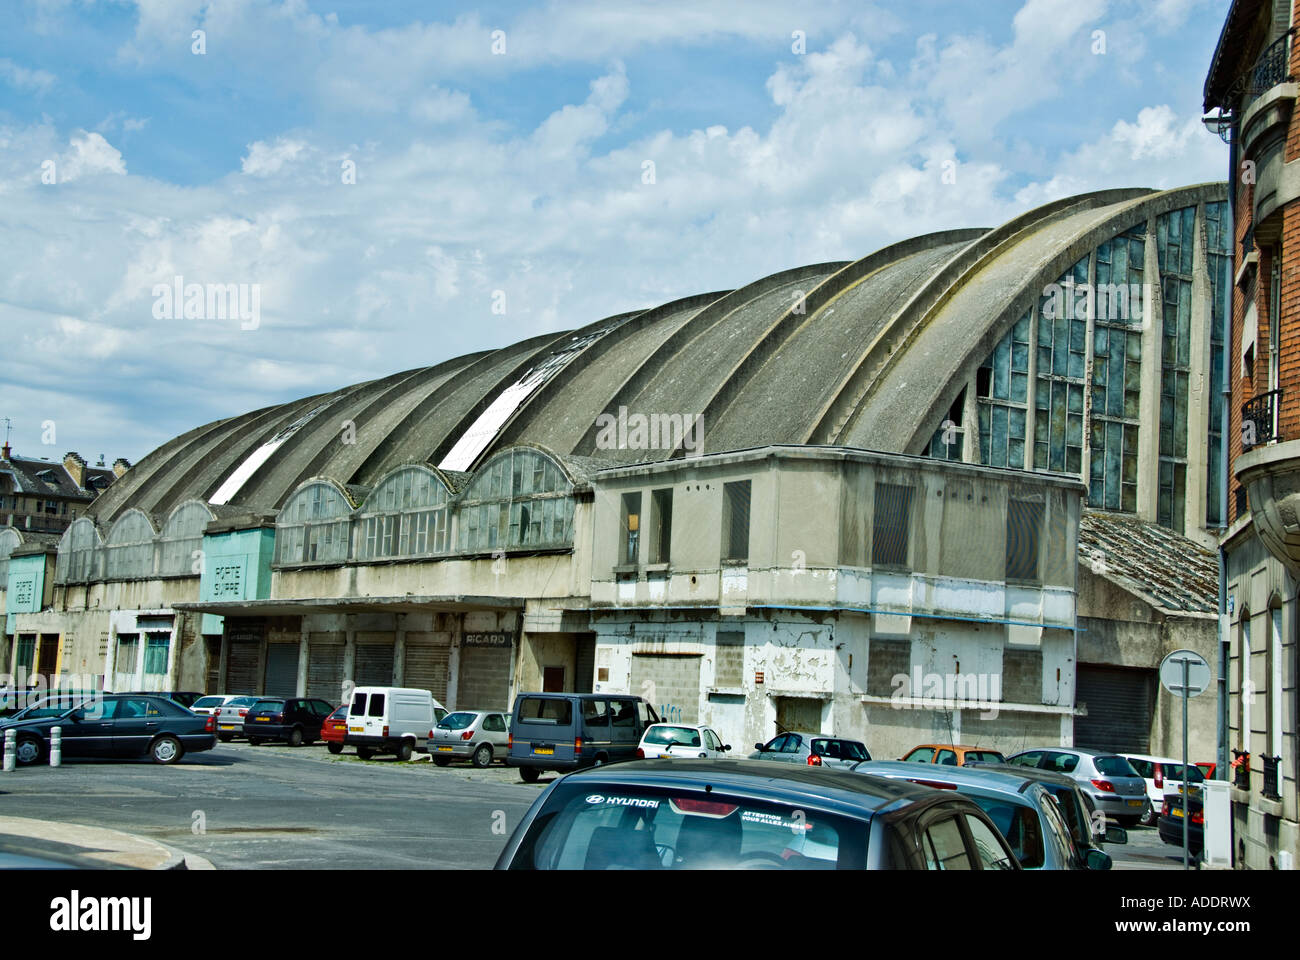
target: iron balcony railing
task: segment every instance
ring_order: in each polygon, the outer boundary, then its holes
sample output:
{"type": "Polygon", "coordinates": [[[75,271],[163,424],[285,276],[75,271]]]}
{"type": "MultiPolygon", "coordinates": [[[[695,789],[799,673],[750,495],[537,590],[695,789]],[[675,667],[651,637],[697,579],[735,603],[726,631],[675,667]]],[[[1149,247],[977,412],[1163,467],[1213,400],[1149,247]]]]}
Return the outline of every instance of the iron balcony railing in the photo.
{"type": "Polygon", "coordinates": [[[1281,439],[1278,423],[1281,390],[1274,390],[1257,395],[1242,405],[1242,450],[1247,450],[1255,446],[1281,439]]]}
{"type": "Polygon", "coordinates": [[[1255,97],[1280,84],[1291,80],[1290,67],[1290,43],[1294,28],[1287,31],[1266,48],[1250,70],[1247,91],[1251,97],[1255,97]]]}
{"type": "Polygon", "coordinates": [[[1244,790],[1249,790],[1250,780],[1250,755],[1248,751],[1240,751],[1233,749],[1235,761],[1233,765],[1235,769],[1233,781],[1233,787],[1244,790]]]}
{"type": "Polygon", "coordinates": [[[1263,758],[1263,780],[1262,793],[1264,797],[1274,800],[1280,799],[1279,786],[1279,770],[1280,756],[1270,757],[1266,755],[1263,758]]]}

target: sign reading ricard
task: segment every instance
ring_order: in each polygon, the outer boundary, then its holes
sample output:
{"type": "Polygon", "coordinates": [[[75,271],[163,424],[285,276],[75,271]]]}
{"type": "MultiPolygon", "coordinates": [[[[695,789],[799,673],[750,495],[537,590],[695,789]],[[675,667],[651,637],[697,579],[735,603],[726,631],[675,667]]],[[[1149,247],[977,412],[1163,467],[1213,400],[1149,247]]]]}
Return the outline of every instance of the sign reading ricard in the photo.
{"type": "Polygon", "coordinates": [[[131,932],[134,940],[148,940],[151,935],[151,897],[82,897],[75,888],[68,897],[58,897],[51,901],[50,929],[57,932],[131,932]]]}
{"type": "Polygon", "coordinates": [[[511,634],[504,632],[479,632],[477,633],[465,633],[462,638],[462,646],[483,647],[511,647],[511,634]]]}

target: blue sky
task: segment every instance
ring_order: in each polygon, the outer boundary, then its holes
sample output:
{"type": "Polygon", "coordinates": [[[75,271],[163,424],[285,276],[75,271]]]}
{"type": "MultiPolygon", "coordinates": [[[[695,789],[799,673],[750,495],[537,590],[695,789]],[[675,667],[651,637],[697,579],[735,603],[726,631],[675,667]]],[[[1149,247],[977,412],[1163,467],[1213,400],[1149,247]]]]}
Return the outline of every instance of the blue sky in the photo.
{"type": "Polygon", "coordinates": [[[1167,187],[1224,177],[1226,148],[1200,126],[1200,89],[1228,5],[1214,0],[1082,0],[854,2],[463,3],[331,0],[25,0],[0,35],[0,322],[8,348],[0,356],[0,415],[14,420],[13,446],[23,455],[59,457],[67,450],[137,459],[172,436],[211,420],[706,290],[724,289],[800,264],[858,257],[905,236],[954,227],[992,226],[1048,199],[1113,186],[1167,187]],[[255,284],[261,294],[258,324],[159,313],[156,284],[255,284]]]}

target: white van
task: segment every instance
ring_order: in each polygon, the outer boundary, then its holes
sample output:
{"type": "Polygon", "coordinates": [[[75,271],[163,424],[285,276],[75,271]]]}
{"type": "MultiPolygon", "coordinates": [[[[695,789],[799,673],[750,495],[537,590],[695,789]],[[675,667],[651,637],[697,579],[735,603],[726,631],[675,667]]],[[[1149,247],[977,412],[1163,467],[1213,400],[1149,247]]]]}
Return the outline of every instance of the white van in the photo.
{"type": "Polygon", "coordinates": [[[415,750],[426,751],[425,744],[430,732],[448,711],[426,689],[387,687],[356,687],[348,713],[344,744],[355,746],[359,757],[364,760],[378,753],[394,753],[401,760],[409,760],[415,750]]]}

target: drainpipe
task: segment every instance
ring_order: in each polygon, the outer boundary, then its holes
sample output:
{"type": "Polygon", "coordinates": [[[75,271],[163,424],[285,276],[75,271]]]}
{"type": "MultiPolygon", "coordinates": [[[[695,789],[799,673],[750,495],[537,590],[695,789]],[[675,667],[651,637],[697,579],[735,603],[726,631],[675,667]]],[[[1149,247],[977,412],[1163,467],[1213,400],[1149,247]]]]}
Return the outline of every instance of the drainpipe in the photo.
{"type": "MultiPolygon", "coordinates": [[[[1221,541],[1218,551],[1219,583],[1219,627],[1217,747],[1216,779],[1225,779],[1228,771],[1228,650],[1226,574],[1226,551],[1221,541]]],[[[1232,349],[1231,330],[1234,282],[1223,284],[1223,365],[1221,379],[1222,402],[1220,440],[1221,449],[1220,522],[1223,532],[1228,528],[1228,492],[1230,476],[1229,453],[1232,349]]],[[[1235,223],[1238,127],[1235,121],[1231,129],[1230,152],[1230,174],[1227,193],[1228,203],[1227,235],[1231,243],[1231,275],[1235,279],[1235,258],[1239,244],[1235,236],[1235,223]]]]}

